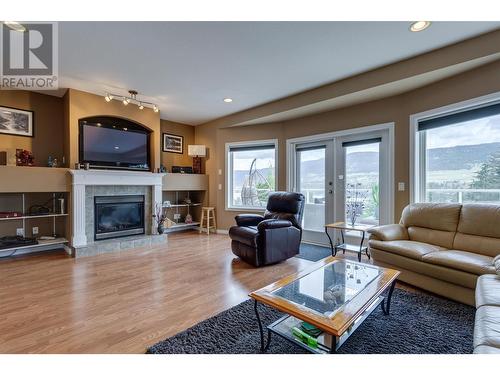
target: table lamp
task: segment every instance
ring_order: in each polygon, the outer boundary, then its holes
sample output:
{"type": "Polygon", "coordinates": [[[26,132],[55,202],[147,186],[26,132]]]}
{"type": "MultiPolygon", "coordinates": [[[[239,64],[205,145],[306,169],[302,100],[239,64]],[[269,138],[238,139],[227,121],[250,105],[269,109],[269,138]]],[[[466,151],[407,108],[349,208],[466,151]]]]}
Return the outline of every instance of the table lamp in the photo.
{"type": "Polygon", "coordinates": [[[188,145],[188,155],[192,157],[193,157],[193,172],[196,174],[200,174],[202,173],[201,168],[201,157],[205,157],[206,155],[206,146],[204,145],[188,145]]]}

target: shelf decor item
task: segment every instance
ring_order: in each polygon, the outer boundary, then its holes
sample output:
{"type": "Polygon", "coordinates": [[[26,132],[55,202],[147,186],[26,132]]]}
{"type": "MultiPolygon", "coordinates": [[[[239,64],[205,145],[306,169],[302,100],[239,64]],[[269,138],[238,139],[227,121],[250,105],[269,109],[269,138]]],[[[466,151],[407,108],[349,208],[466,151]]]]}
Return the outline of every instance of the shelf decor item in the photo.
{"type": "Polygon", "coordinates": [[[159,235],[164,233],[164,225],[166,218],[166,214],[164,213],[163,206],[162,204],[156,204],[155,209],[155,213],[153,216],[154,219],[157,227],[157,231],[159,235]]]}
{"type": "Polygon", "coordinates": [[[183,143],[184,139],[183,136],[180,136],[171,134],[163,133],[163,144],[162,146],[163,152],[168,152],[172,153],[183,154],[183,143]]]}
{"type": "Polygon", "coordinates": [[[0,106],[0,134],[5,134],[9,135],[20,136],[33,137],[34,133],[34,127],[33,123],[34,113],[33,111],[29,111],[12,108],[8,107],[0,106]]]}
{"type": "Polygon", "coordinates": [[[31,151],[27,150],[20,149],[16,149],[16,165],[19,166],[34,166],[34,157],[31,151]]]}
{"type": "Polygon", "coordinates": [[[206,146],[204,145],[188,145],[188,155],[192,157],[193,157],[193,170],[195,174],[200,174],[202,173],[201,162],[201,157],[205,157],[206,155],[206,146]]]}

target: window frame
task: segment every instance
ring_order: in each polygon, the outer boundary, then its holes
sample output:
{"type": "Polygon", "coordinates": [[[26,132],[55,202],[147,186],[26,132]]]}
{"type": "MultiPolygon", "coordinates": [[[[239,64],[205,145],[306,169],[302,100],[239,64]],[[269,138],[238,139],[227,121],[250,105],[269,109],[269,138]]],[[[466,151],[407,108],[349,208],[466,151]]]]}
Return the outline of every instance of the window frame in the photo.
{"type": "Polygon", "coordinates": [[[225,211],[238,211],[245,212],[249,211],[254,212],[264,212],[265,207],[260,208],[244,206],[234,206],[232,203],[232,195],[233,189],[232,178],[233,174],[232,167],[232,158],[230,152],[230,148],[237,148],[270,146],[274,146],[275,156],[275,191],[278,191],[279,181],[279,154],[278,139],[264,139],[266,140],[261,140],[237,142],[229,142],[225,144],[225,211]]]}
{"type": "Polygon", "coordinates": [[[410,143],[409,147],[410,157],[410,179],[409,183],[410,203],[426,202],[425,198],[426,176],[426,131],[418,132],[418,122],[426,119],[445,116],[469,110],[474,108],[492,105],[500,102],[500,92],[496,92],[491,94],[486,95],[455,103],[441,107],[410,115],[410,143]]]}

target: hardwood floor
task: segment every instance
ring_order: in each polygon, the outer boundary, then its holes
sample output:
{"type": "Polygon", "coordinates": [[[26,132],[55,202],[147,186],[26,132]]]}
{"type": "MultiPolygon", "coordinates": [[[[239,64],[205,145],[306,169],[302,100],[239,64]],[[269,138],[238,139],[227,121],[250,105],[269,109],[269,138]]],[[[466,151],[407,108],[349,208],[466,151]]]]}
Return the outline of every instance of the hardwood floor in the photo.
{"type": "Polygon", "coordinates": [[[225,235],[201,235],[194,231],[170,235],[168,245],[158,250],[134,250],[119,254],[109,254],[77,259],[67,257],[64,252],[54,252],[0,260],[0,353],[143,353],[148,346],[187,328],[245,300],[250,291],[264,286],[311,263],[305,260],[294,258],[272,267],[254,268],[243,263],[231,253],[229,238],[225,235]]]}
{"type": "MultiPolygon", "coordinates": [[[[144,353],[148,346],[184,330],[245,300],[249,292],[262,287],[312,264],[306,260],[294,258],[270,267],[254,268],[244,263],[231,253],[229,236],[200,234],[192,231],[170,235],[167,246],[154,250],[133,250],[122,253],[101,255],[76,259],[69,257],[62,251],[41,253],[12,258],[0,259],[0,353],[144,353]]],[[[345,258],[357,260],[355,253],[346,253],[345,258]]],[[[398,287],[412,290],[413,288],[398,283],[398,287]]]]}

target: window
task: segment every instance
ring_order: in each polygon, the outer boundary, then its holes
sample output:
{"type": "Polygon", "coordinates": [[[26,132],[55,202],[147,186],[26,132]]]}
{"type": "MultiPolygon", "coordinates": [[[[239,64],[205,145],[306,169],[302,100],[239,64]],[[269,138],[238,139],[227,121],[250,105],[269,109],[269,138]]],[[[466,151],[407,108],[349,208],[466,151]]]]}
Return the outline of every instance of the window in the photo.
{"type": "Polygon", "coordinates": [[[466,109],[459,112],[418,120],[416,127],[416,169],[415,200],[423,202],[476,203],[500,203],[500,103],[490,104],[466,109]]]}
{"type": "Polygon", "coordinates": [[[241,209],[256,209],[261,210],[266,207],[268,194],[276,189],[276,175],[277,143],[276,139],[267,141],[249,142],[226,144],[227,164],[227,203],[226,208],[241,209]]]}

